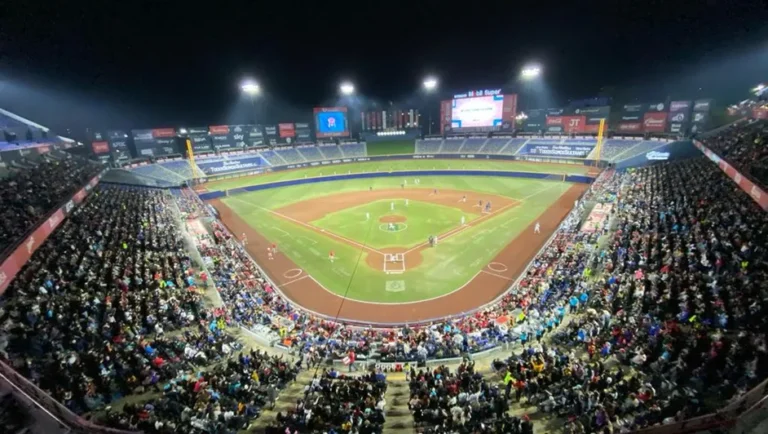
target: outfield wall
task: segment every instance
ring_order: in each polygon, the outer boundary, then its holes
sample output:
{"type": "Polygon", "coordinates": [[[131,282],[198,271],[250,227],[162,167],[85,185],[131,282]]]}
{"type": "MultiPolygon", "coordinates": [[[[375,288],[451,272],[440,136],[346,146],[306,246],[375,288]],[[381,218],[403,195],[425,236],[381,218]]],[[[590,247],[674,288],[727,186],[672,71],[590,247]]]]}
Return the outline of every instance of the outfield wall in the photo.
{"type": "Polygon", "coordinates": [[[220,191],[214,191],[197,193],[202,200],[210,200],[230,195],[298,185],[345,180],[390,177],[447,176],[487,176],[521,178],[558,181],[591,184],[595,178],[583,175],[554,174],[530,172],[488,170],[406,170],[402,171],[357,173],[352,174],[330,175],[326,176],[288,180],[261,184],[220,191]]]}
{"type": "Polygon", "coordinates": [[[606,167],[607,163],[593,160],[573,158],[561,158],[503,155],[493,154],[398,154],[396,155],[384,155],[326,160],[277,166],[263,166],[255,170],[237,171],[224,174],[204,177],[205,182],[210,182],[242,176],[247,176],[265,173],[314,167],[320,167],[361,162],[392,161],[397,160],[486,160],[517,161],[564,164],[583,166],[591,166],[606,167]]]}

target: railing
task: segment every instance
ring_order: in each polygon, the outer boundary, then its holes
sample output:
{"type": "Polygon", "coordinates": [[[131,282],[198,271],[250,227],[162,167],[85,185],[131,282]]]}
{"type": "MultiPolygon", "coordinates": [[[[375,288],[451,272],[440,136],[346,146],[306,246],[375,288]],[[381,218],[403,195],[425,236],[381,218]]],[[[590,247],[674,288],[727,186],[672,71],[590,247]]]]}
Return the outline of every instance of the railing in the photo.
{"type": "Polygon", "coordinates": [[[136,434],[136,431],[126,431],[99,426],[77,415],[18,373],[5,363],[0,362],[0,381],[7,383],[12,390],[13,394],[23,401],[36,406],[54,422],[76,433],[117,434],[136,434]]]}

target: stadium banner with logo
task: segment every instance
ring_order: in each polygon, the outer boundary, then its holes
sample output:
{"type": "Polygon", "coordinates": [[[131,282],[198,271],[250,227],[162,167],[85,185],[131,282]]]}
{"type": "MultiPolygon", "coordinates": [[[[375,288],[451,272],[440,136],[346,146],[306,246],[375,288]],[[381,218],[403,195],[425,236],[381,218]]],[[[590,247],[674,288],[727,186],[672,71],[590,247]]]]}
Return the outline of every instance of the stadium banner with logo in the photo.
{"type": "Polygon", "coordinates": [[[600,106],[596,107],[588,107],[578,108],[573,111],[573,115],[585,116],[585,125],[599,125],[601,120],[604,119],[608,121],[610,115],[611,107],[609,106],[600,106]]]}
{"type": "Polygon", "coordinates": [[[693,133],[707,131],[711,126],[711,112],[714,102],[712,99],[702,99],[694,101],[693,108],[691,132],[693,133]]]}
{"type": "Polygon", "coordinates": [[[260,125],[251,125],[248,131],[248,142],[252,146],[256,147],[265,145],[264,140],[263,127],[260,125]]]}
{"type": "Polygon", "coordinates": [[[643,132],[666,132],[667,116],[667,112],[645,112],[643,119],[643,132]]]}
{"type": "Polygon", "coordinates": [[[137,157],[151,157],[179,153],[176,143],[176,132],[174,128],[157,128],[159,129],[141,130],[131,130],[134,141],[134,145],[138,154],[137,157]]]}
{"type": "Polygon", "coordinates": [[[193,152],[207,152],[214,151],[209,137],[209,127],[191,127],[187,129],[187,136],[190,140],[193,152]]]}
{"type": "Polygon", "coordinates": [[[666,112],[668,107],[666,106],[668,105],[663,102],[659,102],[657,103],[653,103],[647,104],[646,110],[644,111],[649,112],[666,112]]]}
{"type": "Polygon", "coordinates": [[[641,124],[642,122],[643,116],[646,111],[646,104],[627,104],[622,107],[620,122],[636,123],[641,124]]]}
{"type": "Polygon", "coordinates": [[[280,138],[292,138],[296,137],[296,128],[294,123],[278,123],[279,135],[280,138]]]}
{"type": "Polygon", "coordinates": [[[119,130],[107,130],[107,138],[112,156],[115,161],[120,161],[129,160],[132,158],[128,144],[129,136],[127,132],[119,130]]]}
{"type": "Polygon", "coordinates": [[[669,105],[669,112],[690,112],[692,108],[692,101],[671,101],[669,105]]]}
{"type": "Polygon", "coordinates": [[[526,117],[523,121],[522,126],[523,131],[528,132],[536,133],[544,129],[546,125],[546,111],[543,109],[532,109],[525,113],[526,117]]]}
{"type": "Polygon", "coordinates": [[[250,155],[235,156],[231,156],[226,160],[206,161],[208,158],[197,162],[198,167],[207,175],[213,175],[221,173],[256,169],[263,166],[266,166],[266,162],[258,155],[248,154],[250,155]]]}
{"type": "Polygon", "coordinates": [[[581,133],[585,132],[586,118],[585,116],[547,116],[546,120],[547,130],[549,132],[564,132],[569,134],[576,133],[581,133]]]}
{"type": "Polygon", "coordinates": [[[99,155],[109,154],[110,153],[110,149],[109,142],[107,141],[94,141],[91,143],[91,147],[94,154],[99,155]]]}
{"type": "Polygon", "coordinates": [[[542,143],[528,143],[525,147],[525,151],[519,153],[523,154],[539,156],[562,157],[566,157],[583,158],[587,157],[594,148],[596,144],[583,144],[565,145],[554,142],[552,143],[542,143]]]}
{"type": "Polygon", "coordinates": [[[216,126],[209,126],[209,135],[212,147],[215,149],[229,149],[235,147],[234,141],[230,133],[230,127],[227,125],[218,125],[216,126]]]}
{"type": "Polygon", "coordinates": [[[695,112],[705,112],[709,113],[713,109],[714,100],[710,99],[702,99],[694,101],[693,110],[695,112]]]}
{"type": "Polygon", "coordinates": [[[668,125],[670,133],[679,134],[686,134],[688,130],[690,122],[690,113],[693,105],[693,101],[671,101],[669,104],[669,108],[668,125]]]}
{"type": "Polygon", "coordinates": [[[503,94],[502,113],[502,121],[501,130],[511,130],[514,128],[517,114],[517,94],[503,94]]]}
{"type": "Polygon", "coordinates": [[[308,123],[295,123],[295,132],[297,140],[301,142],[308,142],[312,141],[311,132],[310,127],[308,123]]]}
{"type": "Polygon", "coordinates": [[[269,145],[273,145],[277,144],[278,132],[277,126],[275,125],[269,125],[264,128],[266,138],[269,145]]]}
{"type": "Polygon", "coordinates": [[[440,104],[440,133],[443,134],[446,132],[451,130],[452,110],[452,100],[443,100],[440,104]]]}
{"type": "Polygon", "coordinates": [[[618,125],[617,130],[619,133],[632,134],[638,134],[643,133],[643,122],[620,122],[618,125]]]}
{"type": "Polygon", "coordinates": [[[251,128],[251,125],[229,125],[229,138],[235,148],[244,148],[249,146],[250,142],[249,138],[247,134],[251,128]]]}

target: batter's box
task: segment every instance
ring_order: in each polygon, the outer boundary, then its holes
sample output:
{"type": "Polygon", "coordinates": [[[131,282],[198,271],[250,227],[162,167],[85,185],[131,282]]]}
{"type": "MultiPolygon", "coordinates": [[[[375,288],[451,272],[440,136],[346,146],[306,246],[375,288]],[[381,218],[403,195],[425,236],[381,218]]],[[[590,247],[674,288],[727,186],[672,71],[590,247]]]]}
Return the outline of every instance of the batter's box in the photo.
{"type": "Polygon", "coordinates": [[[390,292],[400,292],[405,291],[406,288],[405,281],[401,280],[394,280],[390,281],[386,281],[385,287],[385,291],[390,292]]]}
{"type": "Polygon", "coordinates": [[[396,253],[394,254],[385,254],[383,266],[383,271],[387,274],[400,274],[404,273],[406,269],[405,260],[405,255],[401,253],[396,253]]]}

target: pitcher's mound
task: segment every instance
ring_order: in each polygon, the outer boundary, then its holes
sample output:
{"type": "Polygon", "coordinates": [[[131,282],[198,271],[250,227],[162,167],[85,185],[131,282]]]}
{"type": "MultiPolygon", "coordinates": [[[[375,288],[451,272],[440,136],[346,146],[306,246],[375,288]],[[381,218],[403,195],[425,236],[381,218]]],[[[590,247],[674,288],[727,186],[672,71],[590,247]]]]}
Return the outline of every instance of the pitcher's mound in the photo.
{"type": "Polygon", "coordinates": [[[383,216],[378,220],[382,223],[401,223],[406,222],[407,218],[403,216],[391,215],[387,216],[383,216]]]}

